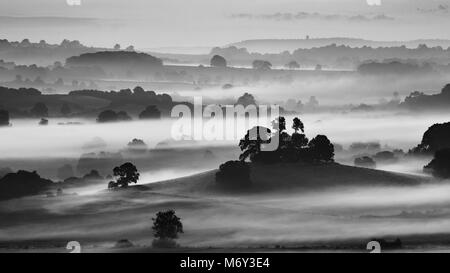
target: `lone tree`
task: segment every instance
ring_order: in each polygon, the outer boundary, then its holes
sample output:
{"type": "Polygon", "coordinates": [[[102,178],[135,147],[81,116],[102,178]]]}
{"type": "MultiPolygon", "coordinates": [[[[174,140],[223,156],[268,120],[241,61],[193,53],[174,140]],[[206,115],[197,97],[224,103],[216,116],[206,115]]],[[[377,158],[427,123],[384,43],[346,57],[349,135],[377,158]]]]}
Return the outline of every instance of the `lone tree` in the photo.
{"type": "Polygon", "coordinates": [[[333,145],[328,138],[324,135],[318,135],[310,141],[309,146],[311,154],[312,160],[317,161],[327,162],[331,162],[334,161],[334,147],[333,145]]]}
{"type": "Polygon", "coordinates": [[[139,115],[139,119],[160,119],[161,117],[161,113],[158,108],[154,105],[149,105],[151,106],[147,106],[139,115]]]}
{"type": "Polygon", "coordinates": [[[304,132],[304,125],[302,121],[297,117],[296,116],[293,120],[292,130],[293,128],[296,134],[299,130],[301,130],[303,134],[304,132]]]}
{"type": "Polygon", "coordinates": [[[10,121],[9,112],[5,110],[0,110],[0,126],[8,126],[10,125],[10,121]]]}
{"type": "Polygon", "coordinates": [[[35,117],[41,118],[46,117],[48,117],[48,110],[47,106],[43,103],[41,102],[39,102],[35,104],[30,111],[31,114],[35,117]]]}
{"type": "Polygon", "coordinates": [[[108,183],[108,188],[116,188],[120,187],[123,188],[127,187],[131,183],[136,183],[139,179],[140,174],[139,174],[137,169],[136,166],[129,162],[113,169],[113,175],[118,178],[116,182],[112,181],[108,183]]]}
{"type": "Polygon", "coordinates": [[[154,233],[155,241],[154,239],[153,245],[159,247],[173,247],[177,245],[173,241],[178,238],[178,234],[183,232],[183,225],[180,218],[176,216],[175,211],[173,210],[167,210],[169,211],[164,211],[156,213],[156,218],[152,218],[153,222],[153,226],[152,229],[154,233]]]}
{"type": "Polygon", "coordinates": [[[213,67],[227,67],[227,62],[225,58],[219,55],[215,55],[211,58],[210,65],[213,67]]]}
{"type": "Polygon", "coordinates": [[[297,69],[301,68],[300,67],[300,66],[297,61],[293,60],[295,61],[291,61],[285,65],[285,67],[292,70],[297,69]]]}

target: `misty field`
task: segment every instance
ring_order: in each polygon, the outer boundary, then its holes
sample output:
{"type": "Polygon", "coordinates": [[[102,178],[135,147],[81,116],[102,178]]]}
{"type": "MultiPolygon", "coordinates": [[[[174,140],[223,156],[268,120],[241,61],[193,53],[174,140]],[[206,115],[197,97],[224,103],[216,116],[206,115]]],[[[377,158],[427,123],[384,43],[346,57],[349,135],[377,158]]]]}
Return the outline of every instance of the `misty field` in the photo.
{"type": "MultiPolygon", "coordinates": [[[[447,234],[450,227],[450,185],[444,181],[435,181],[420,171],[430,158],[405,161],[379,166],[377,170],[372,170],[340,166],[324,171],[307,166],[287,165],[256,169],[254,176],[255,190],[244,192],[223,191],[216,187],[214,175],[219,163],[237,158],[239,151],[235,141],[223,142],[197,141],[159,151],[154,148],[168,137],[171,124],[168,120],[97,125],[87,120],[79,120],[80,125],[57,125],[66,121],[54,119],[48,126],[40,127],[32,120],[13,121],[14,127],[1,129],[0,141],[11,145],[1,145],[2,165],[15,169],[25,166],[29,169],[36,170],[45,177],[54,178],[61,163],[77,164],[81,154],[90,151],[85,144],[97,136],[107,144],[99,149],[110,153],[121,152],[132,138],[143,138],[149,147],[148,153],[134,156],[142,176],[137,185],[121,191],[107,191],[107,182],[65,189],[66,196],[50,197],[39,195],[0,202],[0,250],[67,252],[65,247],[68,241],[80,241],[85,252],[116,251],[114,245],[118,240],[129,239],[135,247],[124,251],[151,251],[152,234],[151,219],[159,210],[174,209],[183,222],[185,232],[177,240],[184,251],[209,249],[235,249],[239,251],[282,249],[286,251],[330,250],[364,251],[365,245],[372,238],[402,238],[405,250],[447,250],[447,234]],[[212,151],[214,158],[202,157],[205,149],[212,151]],[[430,243],[429,247],[420,244],[424,241],[430,243]]],[[[378,141],[383,147],[407,149],[416,145],[424,131],[433,123],[449,119],[443,115],[425,115],[419,116],[376,112],[360,114],[310,114],[302,116],[309,134],[327,134],[333,142],[347,147],[354,141],[378,141]]],[[[351,159],[344,154],[337,153],[337,162],[352,165],[351,159]]]]}

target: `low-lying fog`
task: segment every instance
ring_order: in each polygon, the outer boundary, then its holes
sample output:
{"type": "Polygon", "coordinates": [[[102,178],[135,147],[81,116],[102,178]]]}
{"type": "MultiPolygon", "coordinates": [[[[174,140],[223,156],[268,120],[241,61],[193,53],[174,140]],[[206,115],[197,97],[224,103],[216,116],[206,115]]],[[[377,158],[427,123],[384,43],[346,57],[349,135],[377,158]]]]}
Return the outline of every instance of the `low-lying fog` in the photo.
{"type": "MultiPolygon", "coordinates": [[[[85,153],[102,151],[114,153],[125,150],[129,142],[134,138],[141,139],[145,142],[150,150],[149,156],[155,153],[151,149],[155,148],[158,143],[166,141],[171,138],[171,130],[175,120],[166,119],[157,121],[138,121],[118,123],[98,124],[90,120],[74,120],[50,119],[50,124],[46,126],[39,126],[37,120],[12,120],[13,127],[0,128],[0,152],[2,156],[0,167],[24,168],[30,167],[48,174],[44,169],[53,169],[52,173],[56,173],[56,169],[63,165],[64,160],[75,162],[85,153]],[[82,123],[78,125],[60,125],[69,121],[82,123]],[[60,165],[48,164],[62,159],[60,165]]],[[[425,130],[435,123],[450,121],[450,115],[443,114],[413,115],[404,113],[378,112],[358,114],[306,114],[300,116],[305,125],[307,135],[310,139],[318,134],[326,134],[333,143],[342,144],[346,149],[352,142],[361,142],[376,141],[388,150],[397,149],[402,149],[406,151],[419,143],[425,130]]],[[[177,143],[177,148],[187,148],[192,150],[207,149],[204,147],[221,147],[228,145],[233,147],[233,153],[226,155],[224,159],[235,159],[239,151],[237,145],[240,139],[245,133],[245,129],[241,128],[236,134],[236,140],[218,141],[199,140],[177,143]]],[[[403,163],[391,164],[386,166],[380,165],[380,168],[404,172],[420,172],[425,162],[410,161],[411,166],[407,166],[403,163]]],[[[162,163],[154,171],[162,172],[183,168],[183,163],[177,163],[177,156],[171,159],[169,151],[164,159],[167,163],[167,170],[162,163]]],[[[200,161],[195,169],[200,171],[217,167],[200,161]]],[[[287,117],[287,128],[291,127],[292,117],[287,117]]],[[[223,151],[217,151],[219,156],[223,151]]],[[[205,162],[211,163],[209,159],[205,162]]]]}
{"type": "MultiPolygon", "coordinates": [[[[79,195],[53,199],[38,196],[5,202],[0,206],[2,213],[25,213],[29,210],[39,208],[31,218],[15,218],[3,223],[0,230],[0,241],[19,239],[64,239],[103,242],[108,246],[120,239],[127,238],[141,245],[149,245],[151,241],[150,217],[162,209],[175,209],[184,222],[185,232],[178,241],[185,246],[211,246],[224,247],[281,244],[287,245],[305,242],[335,240],[356,238],[364,242],[375,236],[446,233],[450,228],[450,185],[444,182],[422,186],[382,187],[373,188],[361,187],[334,188],[318,191],[314,189],[304,191],[243,196],[191,196],[184,191],[179,194],[143,192],[132,194],[117,195],[101,194],[107,185],[100,185],[68,190],[79,195]]],[[[14,169],[24,166],[34,167],[45,174],[55,173],[63,160],[68,160],[75,164],[80,155],[89,151],[94,138],[101,138],[107,146],[101,145],[100,150],[116,152],[124,149],[133,138],[139,138],[145,141],[151,150],[159,142],[168,140],[173,120],[167,120],[98,124],[88,120],[70,120],[50,119],[50,126],[39,126],[36,120],[12,120],[13,126],[0,129],[2,164],[15,163],[14,169]],[[69,121],[83,123],[79,125],[57,125],[69,121]]],[[[435,123],[448,121],[450,116],[445,114],[418,115],[402,113],[375,112],[360,114],[308,114],[300,116],[305,125],[307,137],[311,138],[318,134],[326,134],[333,142],[343,145],[346,149],[352,142],[377,141],[387,149],[400,148],[406,150],[418,144],[427,128],[435,123]]],[[[218,167],[219,163],[238,155],[237,140],[224,143],[202,141],[181,143],[181,147],[192,149],[186,152],[187,159],[180,159],[179,153],[172,156],[170,150],[161,162],[152,162],[154,169],[143,167],[140,185],[194,174],[218,167]],[[220,147],[227,144],[232,145],[237,149],[215,160],[206,159],[195,162],[194,167],[182,169],[183,165],[198,160],[192,155],[195,150],[207,147],[220,147]]],[[[428,158],[423,161],[406,161],[378,168],[407,173],[419,173],[428,158]]],[[[287,117],[288,129],[293,117],[287,117]]],[[[217,157],[223,150],[212,151],[217,157]]],[[[157,151],[149,150],[150,155],[157,151]]]]}

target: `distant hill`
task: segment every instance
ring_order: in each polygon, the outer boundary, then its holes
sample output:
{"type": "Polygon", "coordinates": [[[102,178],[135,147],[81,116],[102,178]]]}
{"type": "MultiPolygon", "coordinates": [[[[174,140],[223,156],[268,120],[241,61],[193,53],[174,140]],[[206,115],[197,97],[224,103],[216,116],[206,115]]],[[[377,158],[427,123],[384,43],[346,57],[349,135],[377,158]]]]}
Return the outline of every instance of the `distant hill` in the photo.
{"type": "Polygon", "coordinates": [[[441,47],[446,48],[450,47],[450,40],[442,39],[425,39],[406,41],[376,41],[352,38],[341,38],[337,37],[335,38],[321,38],[299,39],[265,39],[247,40],[227,45],[223,47],[234,46],[241,48],[247,48],[249,52],[270,53],[279,53],[285,51],[293,51],[300,48],[303,49],[310,49],[316,47],[322,47],[333,44],[340,45],[344,45],[352,47],[361,47],[365,46],[372,47],[396,47],[404,45],[409,48],[417,48],[420,44],[425,44],[429,47],[441,46],[441,47]]]}

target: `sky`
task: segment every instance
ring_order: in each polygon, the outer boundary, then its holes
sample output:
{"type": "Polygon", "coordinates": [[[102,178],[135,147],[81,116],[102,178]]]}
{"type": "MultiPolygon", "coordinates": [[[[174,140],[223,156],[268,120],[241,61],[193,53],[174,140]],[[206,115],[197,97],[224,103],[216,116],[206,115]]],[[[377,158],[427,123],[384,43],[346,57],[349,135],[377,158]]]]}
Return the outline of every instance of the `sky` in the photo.
{"type": "Polygon", "coordinates": [[[26,38],[36,41],[43,39],[52,43],[59,43],[65,38],[78,40],[87,45],[111,47],[116,43],[126,46],[131,44],[140,49],[163,47],[202,47],[221,46],[242,40],[277,38],[281,39],[304,38],[307,34],[311,37],[348,37],[378,40],[407,40],[423,38],[439,38],[450,39],[450,33],[447,27],[450,23],[450,0],[125,0],[0,0],[0,39],[19,40],[26,38]],[[68,5],[77,1],[81,1],[81,5],[68,5]]]}

